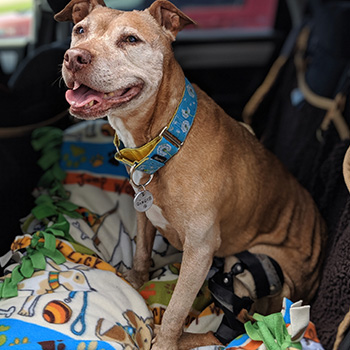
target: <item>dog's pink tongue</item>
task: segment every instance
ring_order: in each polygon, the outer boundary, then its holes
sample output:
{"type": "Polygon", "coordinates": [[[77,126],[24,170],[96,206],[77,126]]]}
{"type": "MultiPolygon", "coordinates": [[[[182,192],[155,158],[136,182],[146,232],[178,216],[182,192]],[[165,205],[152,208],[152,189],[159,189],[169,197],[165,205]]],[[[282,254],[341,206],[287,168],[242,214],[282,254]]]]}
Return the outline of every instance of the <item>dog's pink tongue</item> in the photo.
{"type": "Polygon", "coordinates": [[[68,103],[72,106],[77,107],[81,107],[89,103],[94,100],[98,102],[102,102],[104,93],[88,88],[87,86],[81,85],[78,89],[74,90],[68,90],[66,93],[66,99],[68,103]]]}

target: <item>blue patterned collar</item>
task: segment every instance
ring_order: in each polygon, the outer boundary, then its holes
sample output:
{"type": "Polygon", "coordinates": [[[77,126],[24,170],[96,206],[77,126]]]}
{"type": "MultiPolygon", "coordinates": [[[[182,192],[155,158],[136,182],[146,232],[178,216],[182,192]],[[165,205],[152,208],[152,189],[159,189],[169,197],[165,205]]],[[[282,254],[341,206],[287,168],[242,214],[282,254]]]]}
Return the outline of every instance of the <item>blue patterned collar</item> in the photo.
{"type": "Polygon", "coordinates": [[[151,175],[153,174],[166,164],[167,161],[179,151],[189,132],[193,123],[197,108],[197,98],[195,90],[188,80],[185,78],[186,85],[184,91],[182,99],[169,124],[165,126],[158,136],[145,145],[138,148],[127,148],[119,149],[120,142],[116,134],[114,140],[117,150],[115,157],[117,160],[135,169],[151,175]]]}

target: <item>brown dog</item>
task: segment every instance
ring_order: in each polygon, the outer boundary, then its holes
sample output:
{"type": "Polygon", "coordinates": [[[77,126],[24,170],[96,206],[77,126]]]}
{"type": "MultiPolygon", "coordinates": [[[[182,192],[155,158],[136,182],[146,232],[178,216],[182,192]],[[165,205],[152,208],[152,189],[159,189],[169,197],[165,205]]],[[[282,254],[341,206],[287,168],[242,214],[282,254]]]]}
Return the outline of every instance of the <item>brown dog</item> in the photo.
{"type": "Polygon", "coordinates": [[[70,113],[79,118],[94,119],[106,116],[128,150],[118,152],[118,158],[133,166],[131,176],[137,196],[135,201],[139,210],[146,210],[139,213],[137,247],[133,270],[126,277],[137,287],[147,280],[152,245],[156,227],[173,246],[183,251],[183,260],[178,282],[152,349],[177,349],[184,321],[212,263],[213,256],[225,257],[248,249],[253,253],[267,254],[278,262],[283,270],[285,281],[282,293],[269,302],[269,312],[280,311],[282,296],[309,301],[317,289],[323,248],[326,238],[324,224],[310,196],[271,154],[267,152],[248,130],[231,118],[202,91],[195,86],[196,98],[191,86],[186,83],[183,71],[174,58],[172,44],[178,32],[193,21],[168,1],[157,0],[145,11],[122,12],[104,7],[103,0],[73,0],[55,18],[60,21],[71,20],[76,24],[73,30],[71,48],[64,54],[63,77],[68,87],[67,99],[71,106],[70,113]],[[171,131],[174,125],[169,123],[179,110],[183,129],[176,129],[177,134],[171,131]],[[181,105],[184,93],[190,105],[181,105]],[[151,158],[151,164],[143,167],[142,162],[151,158]],[[158,149],[149,155],[148,149],[158,149]]]}

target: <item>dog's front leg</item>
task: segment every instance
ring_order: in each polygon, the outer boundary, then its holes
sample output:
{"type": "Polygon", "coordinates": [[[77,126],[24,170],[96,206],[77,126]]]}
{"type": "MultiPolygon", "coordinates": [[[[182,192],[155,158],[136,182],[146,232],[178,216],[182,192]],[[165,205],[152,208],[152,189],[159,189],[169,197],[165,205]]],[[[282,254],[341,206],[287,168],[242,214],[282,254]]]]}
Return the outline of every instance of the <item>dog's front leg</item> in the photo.
{"type": "Polygon", "coordinates": [[[183,249],[183,255],[179,277],[173,294],[169,304],[164,314],[160,328],[152,346],[152,350],[178,350],[178,343],[183,331],[183,327],[186,319],[189,313],[196,296],[204,282],[211,266],[213,257],[219,246],[219,235],[214,233],[219,231],[212,228],[205,236],[201,234],[194,241],[193,237],[186,237],[185,243],[183,249]]]}
{"type": "Polygon", "coordinates": [[[131,270],[125,273],[125,278],[137,289],[141,287],[144,283],[148,281],[149,277],[149,271],[151,263],[151,256],[156,230],[152,223],[148,219],[144,213],[138,211],[137,216],[137,230],[136,245],[136,249],[133,262],[133,266],[131,270]]]}

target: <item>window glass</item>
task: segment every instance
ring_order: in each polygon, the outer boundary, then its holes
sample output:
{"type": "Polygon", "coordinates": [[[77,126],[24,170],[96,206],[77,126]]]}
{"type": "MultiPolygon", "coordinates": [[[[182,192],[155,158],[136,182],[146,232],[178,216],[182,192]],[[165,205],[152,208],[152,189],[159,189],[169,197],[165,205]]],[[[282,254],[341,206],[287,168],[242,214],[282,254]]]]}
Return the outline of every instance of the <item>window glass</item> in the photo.
{"type": "MultiPolygon", "coordinates": [[[[273,28],[274,24],[278,0],[187,0],[171,0],[175,5],[186,13],[190,17],[196,21],[198,25],[197,30],[204,29],[209,29],[232,28],[248,30],[261,30],[273,28]]],[[[124,10],[139,9],[143,9],[151,5],[152,0],[105,0],[106,4],[113,8],[124,10]]]]}
{"type": "Polygon", "coordinates": [[[175,0],[174,3],[186,13],[190,17],[198,23],[198,29],[220,28],[263,29],[274,27],[275,13],[277,5],[277,0],[221,0],[217,1],[203,0],[192,0],[188,1],[182,0],[175,0]]]}
{"type": "Polygon", "coordinates": [[[105,0],[106,5],[109,7],[121,10],[144,9],[142,8],[146,8],[143,6],[145,2],[144,0],[105,0]]]}
{"type": "Polygon", "coordinates": [[[28,41],[32,34],[33,8],[33,0],[0,0],[0,41],[10,41],[13,39],[18,39],[24,41],[28,41]]]}

